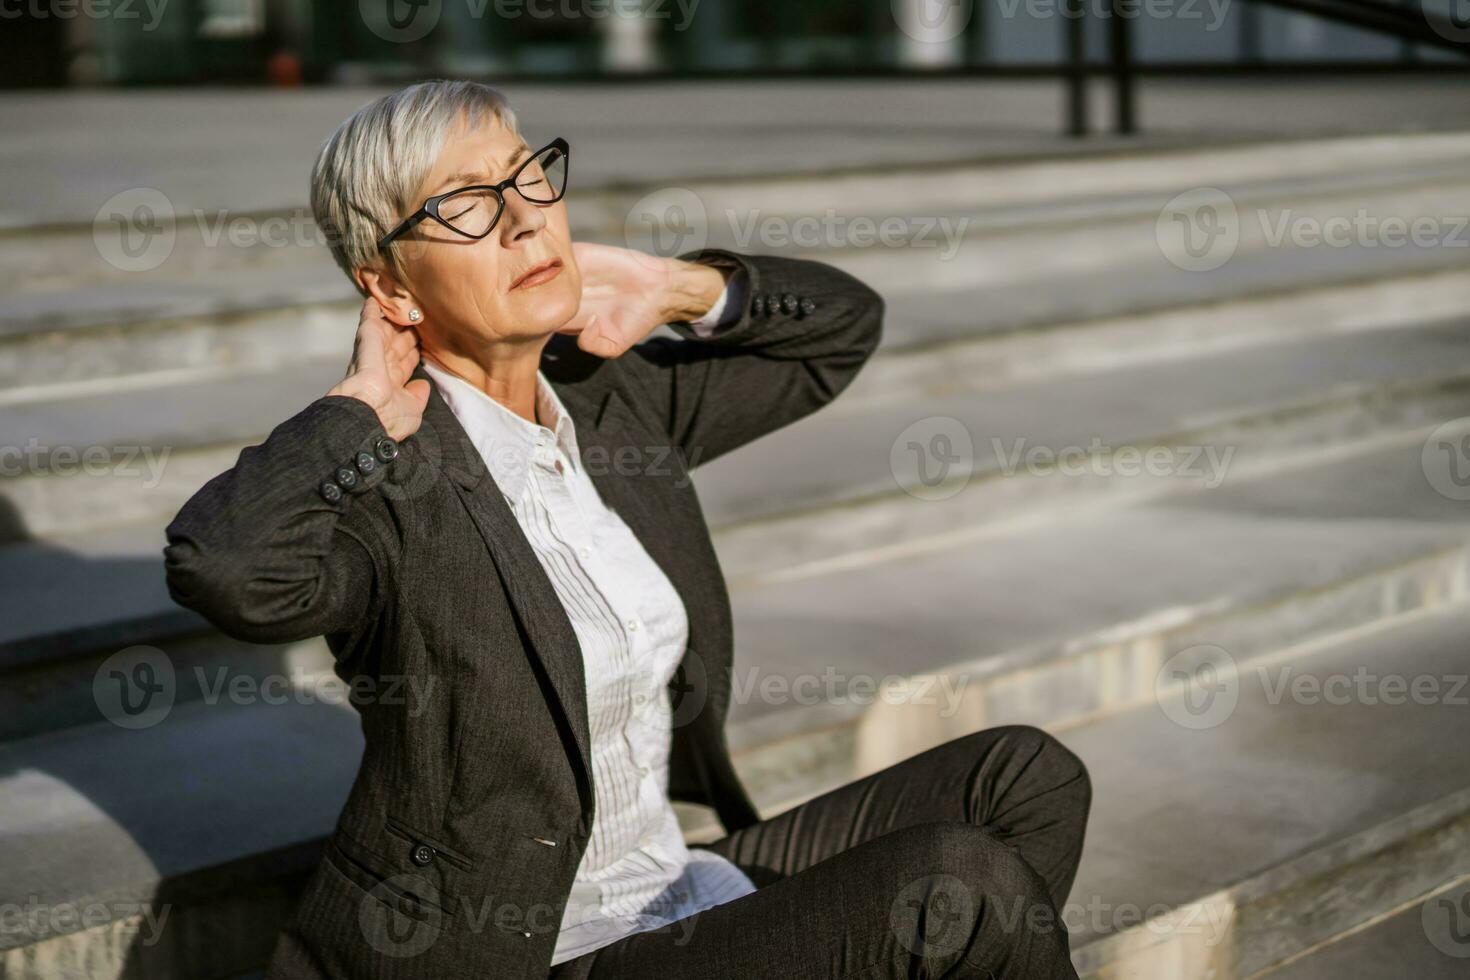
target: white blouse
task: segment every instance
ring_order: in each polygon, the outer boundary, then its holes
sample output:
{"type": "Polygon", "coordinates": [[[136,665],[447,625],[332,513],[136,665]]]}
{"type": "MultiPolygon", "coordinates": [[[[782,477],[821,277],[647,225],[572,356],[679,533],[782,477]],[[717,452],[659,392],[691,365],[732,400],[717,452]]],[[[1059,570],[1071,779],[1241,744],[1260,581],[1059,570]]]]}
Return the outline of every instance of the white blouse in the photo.
{"type": "MultiPolygon", "coordinates": [[[[679,594],[625,523],[603,502],[579,459],[573,422],[546,378],[538,371],[538,417],[553,422],[550,428],[527,421],[454,374],[425,358],[424,367],[480,452],[558,594],[574,628],[584,660],[596,808],[589,841],[575,877],[551,962],[553,966],[634,933],[654,928],[756,891],[751,879],[720,855],[702,848],[689,849],[667,794],[671,715],[667,686],[687,647],[687,618],[679,594]]],[[[734,316],[722,317],[729,295],[743,303],[738,271],[715,308],[691,326],[702,336],[734,316]]]]}

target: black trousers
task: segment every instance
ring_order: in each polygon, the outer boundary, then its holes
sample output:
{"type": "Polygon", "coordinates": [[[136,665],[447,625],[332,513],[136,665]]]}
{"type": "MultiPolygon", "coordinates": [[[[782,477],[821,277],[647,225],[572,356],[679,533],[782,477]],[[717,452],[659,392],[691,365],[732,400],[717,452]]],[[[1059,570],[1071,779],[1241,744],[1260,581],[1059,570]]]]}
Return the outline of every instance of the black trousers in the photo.
{"type": "Polygon", "coordinates": [[[1030,726],[1007,726],[956,738],[706,845],[730,860],[750,877],[758,891],[657,929],[638,933],[552,967],[550,980],[879,980],[886,978],[1036,978],[1076,980],[1061,912],[1076,873],[1091,799],[1090,781],[1082,762],[1050,735],[1030,726]]]}

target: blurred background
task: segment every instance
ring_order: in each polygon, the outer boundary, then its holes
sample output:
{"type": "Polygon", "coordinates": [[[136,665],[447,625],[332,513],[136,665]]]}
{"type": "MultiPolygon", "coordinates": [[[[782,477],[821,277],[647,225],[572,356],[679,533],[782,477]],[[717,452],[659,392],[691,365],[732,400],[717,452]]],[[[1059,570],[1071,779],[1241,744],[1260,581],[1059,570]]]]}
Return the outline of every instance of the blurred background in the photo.
{"type": "MultiPolygon", "coordinates": [[[[163,527],[197,488],[342,377],[361,300],[333,263],[307,208],[307,174],[319,146],[350,111],[402,84],[428,77],[477,77],[505,90],[533,147],[560,135],[571,142],[569,211],[576,236],[672,256],[705,245],[828,261],[878,288],[887,303],[884,345],[853,386],[827,410],[695,471],[738,620],[729,736],[742,777],[765,816],[962,733],[1011,722],[1047,727],[1087,760],[1096,792],[1087,849],[1065,917],[1080,974],[1101,980],[1444,978],[1470,976],[1470,282],[1470,8],[1461,0],[888,0],[826,4],[764,0],[151,0],[0,0],[0,752],[0,978],[257,977],[348,792],[362,750],[356,716],[320,639],[278,648],[235,643],[168,599],[162,572],[163,527]]],[[[679,806],[690,840],[719,835],[709,812],[679,806]]]]}

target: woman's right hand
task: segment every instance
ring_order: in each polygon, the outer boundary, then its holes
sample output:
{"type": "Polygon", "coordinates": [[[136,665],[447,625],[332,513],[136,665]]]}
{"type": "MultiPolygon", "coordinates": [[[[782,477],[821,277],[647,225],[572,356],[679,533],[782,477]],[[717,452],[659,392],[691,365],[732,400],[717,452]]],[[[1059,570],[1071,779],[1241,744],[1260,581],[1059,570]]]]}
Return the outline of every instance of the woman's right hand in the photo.
{"type": "Polygon", "coordinates": [[[401,327],[389,321],[376,300],[368,296],[362,307],[351,361],[344,379],[326,394],[355,397],[373,407],[387,432],[394,440],[401,440],[419,429],[430,391],[429,381],[421,379],[409,380],[420,358],[418,338],[412,327],[401,327]]]}

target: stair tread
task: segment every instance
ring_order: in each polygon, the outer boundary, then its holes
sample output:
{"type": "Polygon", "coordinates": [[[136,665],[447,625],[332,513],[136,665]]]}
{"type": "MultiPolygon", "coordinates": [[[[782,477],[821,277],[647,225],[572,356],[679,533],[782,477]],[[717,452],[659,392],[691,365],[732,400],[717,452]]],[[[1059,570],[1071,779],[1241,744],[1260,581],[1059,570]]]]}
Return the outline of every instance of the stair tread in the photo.
{"type": "Polygon", "coordinates": [[[1417,980],[1462,980],[1470,971],[1470,939],[1464,935],[1465,919],[1463,912],[1458,913],[1459,930],[1455,933],[1441,927],[1449,910],[1440,901],[1463,901],[1466,886],[1460,885],[1428,900],[1438,905],[1426,914],[1424,901],[1316,950],[1286,966],[1265,975],[1268,980],[1384,980],[1388,978],[1413,978],[1417,980]]]}
{"type": "MultiPolygon", "coordinates": [[[[1109,630],[1276,601],[1455,547],[1470,529],[1462,503],[1435,493],[1420,470],[1421,442],[1412,434],[1394,443],[1310,468],[1235,480],[1208,492],[1183,493],[1090,510],[1078,508],[1040,524],[998,528],[971,542],[942,540],[913,555],[874,556],[852,567],[816,568],[798,578],[735,587],[737,686],[731,713],[733,746],[760,735],[763,721],[789,707],[739,695],[751,675],[804,676],[837,659],[851,672],[912,673],[1055,645],[1109,630]],[[852,611],[836,620],[820,611],[834,607],[852,611]],[[904,581],[925,581],[923,590],[894,587],[904,581]]],[[[162,573],[162,525],[142,525],[0,548],[0,580],[15,584],[0,591],[0,647],[29,648],[31,657],[52,655],[59,634],[188,613],[170,602],[162,573]],[[75,595],[97,596],[97,602],[76,603],[75,595]]],[[[788,715],[802,727],[819,723],[822,710],[788,715]]]]}
{"type": "MultiPolygon", "coordinates": [[[[1060,738],[1088,764],[1095,792],[1088,842],[1069,903],[1106,902],[1111,909],[1173,907],[1210,896],[1323,847],[1378,828],[1391,819],[1460,794],[1459,806],[1470,806],[1470,754],[1428,750],[1463,740],[1465,688],[1453,680],[1464,677],[1464,638],[1470,627],[1470,603],[1444,609],[1403,617],[1308,650],[1286,651],[1267,667],[1265,680],[1255,668],[1241,672],[1234,711],[1175,716],[1217,720],[1213,727],[1191,728],[1174,722],[1157,703],[1061,732],[1060,738]],[[1406,694],[1366,684],[1370,697],[1355,697],[1356,688],[1328,687],[1315,703],[1288,694],[1271,703],[1284,678],[1353,679],[1361,669],[1366,677],[1434,678],[1439,682],[1440,703],[1392,703],[1406,694]],[[1209,773],[1209,779],[1191,779],[1190,773],[1209,773]]],[[[1074,932],[1074,950],[1117,926],[1094,919],[1074,932]]]]}
{"type": "MultiPolygon", "coordinates": [[[[1233,481],[1218,488],[1057,515],[1041,524],[996,529],[970,541],[938,542],[934,550],[846,568],[816,569],[808,576],[734,591],[732,598],[737,624],[732,746],[770,734],[766,720],[788,708],[760,700],[756,678],[822,676],[829,664],[863,676],[906,675],[1037,650],[1056,650],[1085,636],[1121,638],[1135,624],[1146,632],[1247,606],[1277,602],[1466,542],[1470,525],[1463,503],[1442,496],[1429,485],[1421,469],[1422,440],[1412,439],[1313,467],[1233,481]]],[[[800,723],[813,724],[826,711],[842,717],[842,709],[823,706],[800,723]]]]}
{"type": "MultiPolygon", "coordinates": [[[[160,882],[312,842],[330,831],[346,798],[361,755],[360,722],[350,705],[325,698],[302,703],[292,698],[281,704],[188,703],[175,705],[167,719],[150,727],[129,730],[107,721],[0,745],[0,865],[7,870],[0,887],[6,901],[60,903],[100,898],[117,901],[152,897],[160,882]]],[[[7,930],[0,938],[0,949],[26,944],[38,938],[23,930],[7,930]]]]}
{"type": "MultiPolygon", "coordinates": [[[[893,490],[890,450],[897,436],[909,423],[935,415],[962,420],[972,433],[977,463],[983,470],[995,466],[997,440],[1003,453],[1024,436],[1026,447],[1088,447],[1095,439],[1106,446],[1178,433],[1222,420],[1296,405],[1305,400],[1387,384],[1427,383],[1461,374],[1470,363],[1470,334],[1458,320],[1301,338],[1057,378],[1043,377],[1008,385],[936,393],[920,390],[893,397],[844,399],[798,424],[767,435],[747,450],[712,462],[697,477],[706,509],[714,524],[767,515],[773,511],[893,490]]],[[[12,404],[0,416],[0,444],[24,447],[151,446],[177,452],[199,447],[257,442],[285,417],[282,406],[305,406],[340,380],[341,360],[307,357],[268,371],[243,372],[12,404]]]]}

